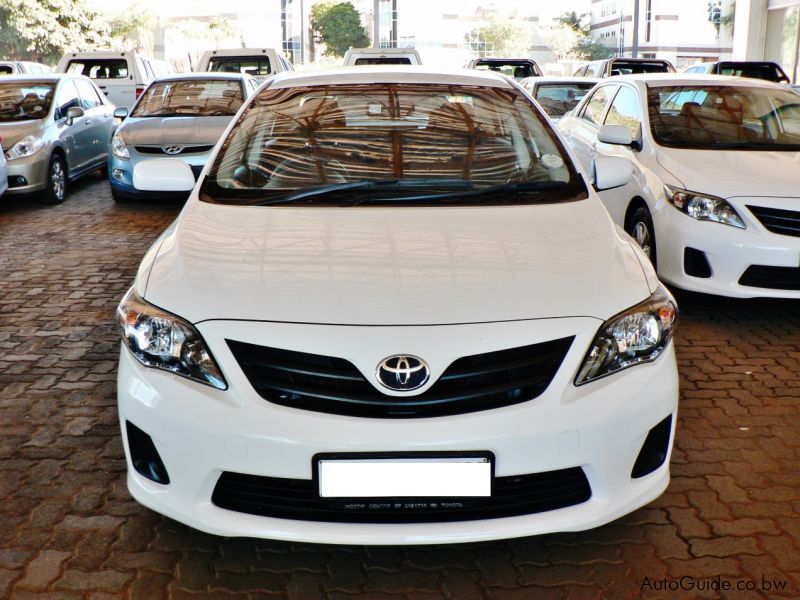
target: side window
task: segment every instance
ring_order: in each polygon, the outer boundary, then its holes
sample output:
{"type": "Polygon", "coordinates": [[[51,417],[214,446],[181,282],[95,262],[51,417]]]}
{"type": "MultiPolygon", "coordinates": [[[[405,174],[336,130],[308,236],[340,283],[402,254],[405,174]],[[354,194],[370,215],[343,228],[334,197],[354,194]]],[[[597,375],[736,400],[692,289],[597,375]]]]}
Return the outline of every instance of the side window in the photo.
{"type": "Polygon", "coordinates": [[[74,82],[78,90],[84,110],[89,110],[102,105],[103,103],[97,92],[96,88],[88,81],[81,79],[76,79],[74,82]]]}
{"type": "Polygon", "coordinates": [[[582,111],[581,118],[595,125],[599,125],[602,120],[603,114],[610,100],[611,96],[612,86],[605,86],[599,88],[594,92],[582,111]]]}
{"type": "Polygon", "coordinates": [[[634,90],[625,86],[621,86],[613,101],[606,117],[605,124],[620,125],[625,127],[630,131],[632,139],[636,140],[639,138],[642,116],[638,95],[634,90]]]}
{"type": "Polygon", "coordinates": [[[72,107],[82,107],[81,101],[76,88],[72,80],[63,81],[58,91],[56,102],[55,117],[56,120],[61,119],[66,117],[67,110],[72,107]]]}

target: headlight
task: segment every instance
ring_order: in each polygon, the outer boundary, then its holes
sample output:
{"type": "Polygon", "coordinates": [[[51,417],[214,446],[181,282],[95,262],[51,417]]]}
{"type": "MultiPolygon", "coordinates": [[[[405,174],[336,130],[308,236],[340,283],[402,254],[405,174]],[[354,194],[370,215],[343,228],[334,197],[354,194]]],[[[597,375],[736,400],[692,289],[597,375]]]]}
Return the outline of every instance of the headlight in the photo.
{"type": "Polygon", "coordinates": [[[139,297],[131,287],[117,309],[118,322],[122,329],[123,342],[140,362],[149,367],[159,368],[220,389],[227,389],[227,383],[199,333],[189,322],[149,304],[139,297]]]}
{"type": "Polygon", "coordinates": [[[21,139],[8,150],[5,154],[6,160],[11,160],[28,157],[33,155],[41,149],[44,145],[44,141],[40,138],[32,134],[21,139]]]}
{"type": "Polygon", "coordinates": [[[659,285],[658,289],[645,301],[611,318],[599,330],[586,356],[575,380],[575,385],[581,385],[636,365],[653,361],[663,352],[671,338],[677,315],[677,307],[672,296],[663,286],[659,285]]]}
{"type": "Polygon", "coordinates": [[[698,220],[712,221],[745,229],[746,225],[733,207],[724,199],[712,196],[696,193],[666,185],[664,187],[667,200],[680,211],[698,220]]]}
{"type": "Polygon", "coordinates": [[[111,143],[111,147],[112,153],[116,156],[120,158],[130,158],[129,152],[126,145],[123,140],[118,130],[113,136],[111,143]]]}

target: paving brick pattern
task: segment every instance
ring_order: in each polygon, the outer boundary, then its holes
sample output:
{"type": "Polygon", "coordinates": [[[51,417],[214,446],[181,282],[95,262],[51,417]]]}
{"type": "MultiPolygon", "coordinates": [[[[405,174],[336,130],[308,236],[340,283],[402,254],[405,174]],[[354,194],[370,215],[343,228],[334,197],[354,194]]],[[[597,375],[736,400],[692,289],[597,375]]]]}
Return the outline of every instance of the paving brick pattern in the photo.
{"type": "Polygon", "coordinates": [[[190,529],[141,507],[128,496],[115,404],[115,378],[118,336],[113,320],[114,307],[132,280],[142,253],[179,211],[177,203],[113,204],[106,183],[95,177],[77,186],[65,204],[56,207],[5,197],[0,204],[0,598],[180,598],[193,596],[312,599],[452,599],[711,598],[800,597],[800,302],[723,300],[702,296],[682,295],[682,319],[677,336],[682,390],[672,484],[660,500],[620,520],[593,531],[485,543],[435,547],[368,547],[324,546],[214,537],[190,529]],[[724,592],[708,588],[708,580],[734,586],[756,584],[757,590],[724,592]],[[670,590],[682,577],[684,584],[706,585],[706,590],[670,590]],[[785,581],[785,590],[761,590],[763,582],[785,581]]]}

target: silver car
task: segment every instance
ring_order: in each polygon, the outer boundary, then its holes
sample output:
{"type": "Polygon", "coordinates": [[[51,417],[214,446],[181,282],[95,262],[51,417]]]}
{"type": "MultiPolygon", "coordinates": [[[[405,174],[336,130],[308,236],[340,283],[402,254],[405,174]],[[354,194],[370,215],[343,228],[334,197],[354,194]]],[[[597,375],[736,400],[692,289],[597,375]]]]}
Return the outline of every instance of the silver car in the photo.
{"type": "Polygon", "coordinates": [[[8,164],[8,195],[38,193],[48,202],[61,203],[66,196],[68,183],[83,175],[106,166],[109,143],[115,124],[113,117],[114,107],[87,77],[58,74],[40,74],[11,76],[0,79],[0,134],[3,140],[4,154],[8,164]]]}
{"type": "Polygon", "coordinates": [[[184,160],[198,177],[218,140],[245,100],[253,94],[257,86],[252,77],[243,74],[214,72],[175,75],[155,80],[143,93],[130,112],[124,107],[118,108],[114,115],[125,119],[114,134],[109,155],[109,179],[113,198],[118,202],[131,199],[177,195],[185,198],[189,193],[170,192],[167,188],[154,190],[141,190],[134,186],[133,172],[139,162],[147,159],[171,157],[184,160]]]}

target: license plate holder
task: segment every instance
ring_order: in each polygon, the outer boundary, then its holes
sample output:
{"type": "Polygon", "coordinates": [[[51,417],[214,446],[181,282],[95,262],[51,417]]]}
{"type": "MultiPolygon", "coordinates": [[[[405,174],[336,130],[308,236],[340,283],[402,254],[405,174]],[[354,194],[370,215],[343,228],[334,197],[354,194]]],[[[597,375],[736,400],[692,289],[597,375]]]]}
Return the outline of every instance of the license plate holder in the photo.
{"type": "Polygon", "coordinates": [[[323,453],[315,455],[312,460],[312,477],[317,498],[331,501],[361,499],[488,498],[492,496],[495,462],[493,453],[484,451],[438,452],[342,453],[323,453]]]}

